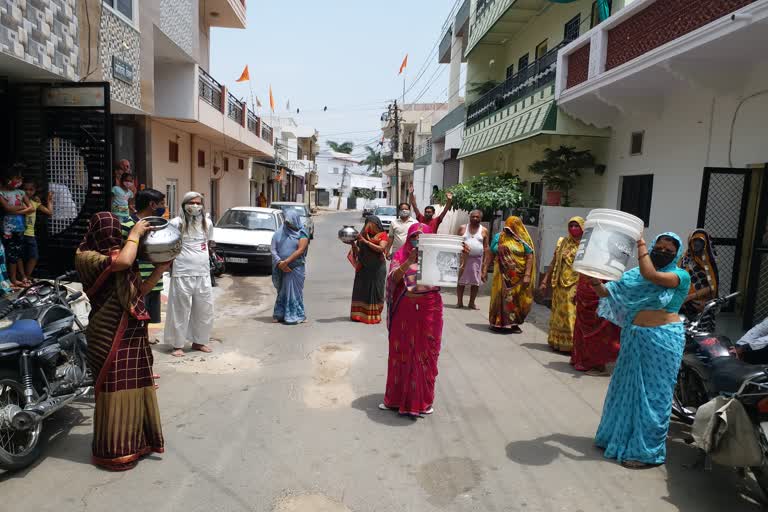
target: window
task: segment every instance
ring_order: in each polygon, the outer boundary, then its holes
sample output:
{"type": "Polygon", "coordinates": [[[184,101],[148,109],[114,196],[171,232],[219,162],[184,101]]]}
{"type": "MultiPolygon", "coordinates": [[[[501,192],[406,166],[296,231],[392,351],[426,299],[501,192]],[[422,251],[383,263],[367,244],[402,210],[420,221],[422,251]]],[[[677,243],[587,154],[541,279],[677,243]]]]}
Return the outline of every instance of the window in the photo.
{"type": "Polygon", "coordinates": [[[564,41],[569,42],[574,40],[579,37],[581,19],[580,18],[580,14],[578,14],[564,25],[564,41]]]}
{"type": "Polygon", "coordinates": [[[205,151],[201,150],[198,150],[197,155],[197,163],[198,167],[205,167],[206,163],[205,156],[205,151]]]}
{"type": "Polygon", "coordinates": [[[638,132],[634,132],[631,134],[630,151],[630,155],[634,156],[637,155],[641,155],[643,150],[644,134],[643,130],[638,132]]]}
{"type": "Polygon", "coordinates": [[[177,200],[178,180],[174,179],[168,179],[166,186],[166,202],[168,210],[169,218],[173,218],[178,215],[177,200]]]}
{"type": "Polygon", "coordinates": [[[530,185],[530,195],[533,200],[534,204],[538,205],[542,204],[544,187],[542,182],[531,182],[530,185]]]}
{"type": "Polygon", "coordinates": [[[526,54],[520,57],[518,61],[518,71],[521,71],[528,67],[529,61],[529,55],[527,52],[526,54]]]}
{"type": "Polygon", "coordinates": [[[245,168],[245,163],[243,159],[238,159],[238,169],[240,170],[244,170],[245,168]]]}
{"type": "Polygon", "coordinates": [[[548,39],[546,39],[540,43],[536,48],[536,58],[537,60],[541,58],[547,53],[548,47],[548,39]]]}
{"type": "MultiPolygon", "coordinates": [[[[601,20],[599,14],[598,1],[594,1],[592,5],[591,12],[591,21],[590,28],[591,28],[599,24],[601,20]]],[[[607,0],[608,8],[608,16],[612,11],[612,0],[607,0]]]]}
{"type": "Polygon", "coordinates": [[[226,172],[230,171],[229,170],[229,159],[228,157],[224,157],[223,160],[223,170],[226,172]]]}
{"type": "Polygon", "coordinates": [[[104,3],[128,19],[128,20],[133,21],[133,0],[104,0],[104,3]]]}
{"type": "Polygon", "coordinates": [[[271,213],[267,213],[230,209],[225,212],[216,226],[222,228],[255,231],[259,230],[274,231],[277,229],[277,216],[271,213]]]}
{"type": "Polygon", "coordinates": [[[333,174],[339,174],[339,169],[338,167],[334,167],[332,171],[333,174]]]}
{"type": "Polygon", "coordinates": [[[643,220],[646,227],[649,226],[653,186],[653,175],[639,175],[635,176],[622,176],[620,210],[634,215],[643,220]]]}
{"type": "Polygon", "coordinates": [[[173,141],[169,141],[169,162],[174,163],[179,163],[179,147],[178,143],[173,141]]]}
{"type": "Polygon", "coordinates": [[[506,78],[509,78],[514,75],[514,64],[511,65],[506,68],[506,78]]]}

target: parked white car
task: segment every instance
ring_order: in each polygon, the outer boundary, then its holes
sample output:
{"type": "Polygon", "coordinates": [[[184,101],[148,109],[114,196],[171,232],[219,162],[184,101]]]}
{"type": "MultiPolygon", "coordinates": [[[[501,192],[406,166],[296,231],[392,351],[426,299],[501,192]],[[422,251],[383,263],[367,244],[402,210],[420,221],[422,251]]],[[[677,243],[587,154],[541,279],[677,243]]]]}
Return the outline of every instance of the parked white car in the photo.
{"type": "Polygon", "coordinates": [[[284,222],[282,210],[270,208],[246,207],[236,207],[228,210],[224,213],[214,227],[214,237],[217,252],[224,258],[227,265],[238,265],[258,267],[271,267],[271,243],[274,232],[281,228],[284,222]]]}
{"type": "Polygon", "coordinates": [[[270,207],[274,209],[278,209],[282,210],[284,214],[291,210],[296,210],[301,217],[304,227],[310,235],[310,239],[314,239],[314,225],[308,205],[304,203],[296,202],[272,202],[270,207]]]}
{"type": "Polygon", "coordinates": [[[389,230],[392,223],[397,217],[397,206],[379,206],[374,210],[373,215],[377,216],[381,221],[385,230],[389,230]]]}

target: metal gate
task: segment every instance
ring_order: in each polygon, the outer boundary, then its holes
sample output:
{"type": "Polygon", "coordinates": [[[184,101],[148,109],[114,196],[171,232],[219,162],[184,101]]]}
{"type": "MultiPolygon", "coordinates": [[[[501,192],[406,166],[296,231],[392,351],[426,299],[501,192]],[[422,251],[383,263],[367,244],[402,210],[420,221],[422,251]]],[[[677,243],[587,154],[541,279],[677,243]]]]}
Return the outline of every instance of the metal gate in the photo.
{"type": "Polygon", "coordinates": [[[755,228],[755,236],[752,251],[745,310],[743,328],[747,330],[768,316],[768,179],[764,174],[762,181],[759,204],[755,228]]]}
{"type": "Polygon", "coordinates": [[[705,168],[704,172],[698,220],[698,226],[706,230],[713,238],[717,253],[717,260],[720,277],[719,289],[721,295],[734,292],[738,286],[741,254],[742,250],[741,244],[743,239],[751,173],[746,169],[716,168],[705,168]]]}

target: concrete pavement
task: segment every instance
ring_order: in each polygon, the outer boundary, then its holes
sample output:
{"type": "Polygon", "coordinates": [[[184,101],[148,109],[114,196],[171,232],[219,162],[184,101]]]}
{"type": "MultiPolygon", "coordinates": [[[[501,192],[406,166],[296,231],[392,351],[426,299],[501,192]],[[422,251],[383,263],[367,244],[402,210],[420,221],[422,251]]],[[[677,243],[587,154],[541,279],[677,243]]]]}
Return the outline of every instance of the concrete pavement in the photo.
{"type": "Polygon", "coordinates": [[[756,490],[725,468],[709,472],[686,467],[696,461],[696,451],[682,442],[683,428],[673,424],[666,467],[633,472],[603,459],[592,443],[608,379],[583,376],[571,370],[566,356],[552,354],[546,346],[547,309],[536,307],[521,335],[495,335],[486,328],[487,297],[478,301],[482,311],[455,310],[453,291],[445,294],[445,325],[434,415],[416,421],[378,410],[385,383],[387,340],[385,325],[369,326],[348,322],[353,272],[345,257],[347,248],[335,238],[340,225],[361,222],[355,213],[319,215],[309,257],[306,302],[310,322],[297,326],[273,325],[270,317],[273,293],[269,276],[222,278],[217,301],[214,354],[189,355],[182,361],[170,357],[162,345],[156,352],[156,369],[162,376],[159,394],[167,445],[167,453],[144,460],[128,473],[108,473],[89,465],[92,403],[69,408],[46,425],[45,457],[29,471],[0,476],[1,510],[32,511],[100,511],[104,510],[333,512],[464,511],[757,511],[756,490]]]}

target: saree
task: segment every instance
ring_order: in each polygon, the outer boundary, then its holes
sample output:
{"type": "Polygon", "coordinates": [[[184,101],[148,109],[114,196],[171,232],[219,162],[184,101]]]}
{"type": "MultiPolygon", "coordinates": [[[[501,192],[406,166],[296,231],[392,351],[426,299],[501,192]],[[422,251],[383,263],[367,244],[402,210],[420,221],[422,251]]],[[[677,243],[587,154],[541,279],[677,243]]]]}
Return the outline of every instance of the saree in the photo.
{"type": "Polygon", "coordinates": [[[533,291],[535,287],[535,279],[532,273],[531,282],[526,285],[523,281],[528,257],[532,258],[531,269],[535,269],[535,255],[530,235],[519,217],[511,216],[506,220],[504,230],[495,236],[491,244],[491,251],[494,255],[495,267],[491,290],[491,299],[489,311],[489,322],[492,329],[510,329],[523,323],[530,312],[533,301],[533,291]]]}
{"type": "MultiPolygon", "coordinates": [[[[634,325],[633,321],[638,312],[646,310],[662,310],[672,313],[678,312],[688,292],[691,276],[673,263],[658,271],[676,273],[680,281],[678,286],[672,289],[658,286],[643,278],[638,267],[626,272],[620,280],[606,284],[609,296],[601,299],[597,314],[621,327],[621,347],[605,400],[600,424],[595,437],[595,445],[605,449],[604,456],[621,462],[628,460],[651,464],[662,464],[666,456],[666,438],[669,427],[674,387],[677,379],[685,342],[683,324],[678,322],[655,327],[643,327],[634,325]]],[[[659,235],[672,238],[679,242],[677,262],[682,252],[682,241],[673,232],[659,235]]]]}
{"type": "Polygon", "coordinates": [[[386,386],[384,404],[387,408],[396,409],[399,413],[415,416],[430,412],[434,402],[436,378],[438,374],[438,362],[441,346],[443,322],[443,305],[439,288],[417,285],[418,264],[411,265],[402,279],[396,279],[396,269],[406,261],[414,249],[410,241],[419,234],[432,232],[426,224],[414,224],[409,229],[407,242],[393,256],[388,276],[387,302],[388,307],[389,350],[386,386]]]}
{"type": "Polygon", "coordinates": [[[88,364],[96,376],[95,391],[94,435],[92,445],[92,463],[113,470],[125,470],[134,467],[139,458],[151,452],[163,453],[164,445],[159,410],[152,372],[153,356],[148,340],[147,321],[149,317],[139,292],[141,283],[137,266],[123,271],[113,271],[112,264],[119,253],[121,241],[120,221],[114,215],[105,212],[94,215],[90,223],[89,231],[76,253],[75,265],[92,306],[86,333],[88,343],[87,354],[88,364]]]}
{"type": "MultiPolygon", "coordinates": [[[[387,274],[386,262],[383,253],[377,253],[364,244],[360,244],[358,253],[353,263],[356,269],[352,295],[351,312],[351,320],[367,324],[380,324],[385,300],[385,286],[387,274]]],[[[378,217],[369,216],[366,222],[366,226],[363,230],[363,234],[368,236],[372,242],[379,244],[387,241],[388,237],[378,217]],[[375,225],[380,232],[374,234],[371,229],[371,225],[375,225]]]]}
{"type": "MultiPolygon", "coordinates": [[[[559,239],[556,247],[551,277],[552,299],[548,343],[554,350],[568,353],[573,349],[573,335],[576,318],[576,307],[575,303],[576,285],[580,275],[574,271],[572,266],[580,242],[570,235],[559,239]]],[[[584,219],[580,217],[574,217],[568,220],[568,225],[574,222],[584,229],[584,219]]]]}
{"type": "Polygon", "coordinates": [[[588,371],[592,369],[600,369],[609,363],[616,361],[619,351],[620,328],[608,321],[599,317],[597,312],[600,299],[592,286],[588,277],[582,275],[578,282],[576,290],[576,319],[574,328],[573,345],[570,363],[578,371],[588,371]]]}
{"type": "MultiPolygon", "coordinates": [[[[682,314],[693,320],[697,318],[707,302],[718,297],[719,289],[719,273],[716,261],[716,253],[712,239],[708,232],[702,229],[696,229],[689,238],[687,249],[680,262],[680,267],[686,270],[691,275],[691,284],[688,295],[710,288],[709,292],[705,297],[684,303],[681,309],[682,314]],[[699,255],[694,250],[694,241],[703,241],[704,248],[699,255]]],[[[700,323],[700,329],[705,332],[715,332],[715,326],[716,310],[712,310],[709,314],[704,317],[700,323]]]]}
{"type": "Polygon", "coordinates": [[[283,272],[277,267],[278,263],[292,255],[298,248],[299,240],[303,238],[309,239],[309,235],[302,225],[300,215],[294,210],[289,210],[286,214],[285,222],[281,230],[274,233],[271,246],[273,268],[272,281],[277,291],[277,295],[273,311],[273,319],[292,325],[304,322],[306,318],[303,296],[303,291],[305,279],[305,267],[306,251],[289,265],[290,272],[283,272]],[[289,224],[299,229],[290,229],[289,224]]]}

